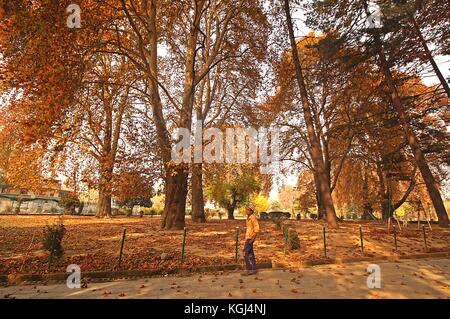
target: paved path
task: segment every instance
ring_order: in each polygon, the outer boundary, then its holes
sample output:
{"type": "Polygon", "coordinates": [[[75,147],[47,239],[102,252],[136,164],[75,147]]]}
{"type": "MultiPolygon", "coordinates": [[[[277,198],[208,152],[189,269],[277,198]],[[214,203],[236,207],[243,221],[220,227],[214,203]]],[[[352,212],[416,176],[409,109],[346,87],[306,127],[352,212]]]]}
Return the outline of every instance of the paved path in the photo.
{"type": "Polygon", "coordinates": [[[423,259],[394,262],[378,263],[381,271],[381,289],[368,289],[367,284],[368,273],[366,271],[368,263],[358,263],[343,265],[326,265],[294,270],[261,270],[257,275],[244,277],[236,272],[216,274],[196,275],[188,277],[168,277],[118,281],[88,284],[88,288],[70,289],[64,284],[31,286],[31,285],[6,287],[0,288],[0,298],[165,298],[314,298],[445,298],[450,298],[450,259],[423,259]]]}

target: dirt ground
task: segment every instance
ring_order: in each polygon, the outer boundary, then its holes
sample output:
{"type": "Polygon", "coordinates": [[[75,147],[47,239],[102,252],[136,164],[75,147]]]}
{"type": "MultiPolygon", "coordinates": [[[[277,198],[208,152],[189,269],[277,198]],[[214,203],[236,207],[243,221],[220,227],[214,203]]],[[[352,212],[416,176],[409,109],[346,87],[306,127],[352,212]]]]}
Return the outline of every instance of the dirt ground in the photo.
{"type": "MultiPolygon", "coordinates": [[[[243,264],[243,244],[245,232],[245,220],[211,220],[204,224],[194,224],[187,218],[187,233],[184,262],[181,261],[181,245],[184,231],[163,231],[159,229],[159,217],[124,217],[108,219],[98,219],[94,217],[63,216],[66,233],[63,240],[64,254],[60,261],[55,262],[50,272],[65,272],[68,264],[78,264],[83,271],[114,270],[119,253],[122,228],[126,226],[126,239],[120,269],[159,269],[167,271],[173,268],[234,263],[236,230],[239,226],[239,262],[243,264]],[[161,259],[161,253],[166,253],[166,258],[161,259]]],[[[0,216],[0,274],[25,273],[47,273],[48,253],[42,249],[43,226],[59,221],[57,216],[0,216]]],[[[301,246],[299,250],[288,251],[285,257],[283,252],[284,244],[282,231],[271,221],[260,221],[261,234],[255,245],[255,253],[258,261],[271,261],[282,262],[290,266],[296,266],[302,261],[324,257],[322,229],[325,224],[321,221],[301,220],[284,221],[299,233],[301,246]]],[[[357,222],[348,221],[340,223],[340,229],[327,229],[327,258],[341,257],[384,256],[394,253],[393,235],[388,233],[386,224],[371,222],[357,222]],[[361,252],[359,232],[359,224],[363,225],[364,253],[361,252]]],[[[410,224],[397,233],[398,249],[397,253],[405,255],[425,252],[422,231],[416,224],[410,224]]],[[[441,229],[436,225],[432,225],[432,231],[426,226],[428,252],[450,251],[450,230],[441,229]]]]}

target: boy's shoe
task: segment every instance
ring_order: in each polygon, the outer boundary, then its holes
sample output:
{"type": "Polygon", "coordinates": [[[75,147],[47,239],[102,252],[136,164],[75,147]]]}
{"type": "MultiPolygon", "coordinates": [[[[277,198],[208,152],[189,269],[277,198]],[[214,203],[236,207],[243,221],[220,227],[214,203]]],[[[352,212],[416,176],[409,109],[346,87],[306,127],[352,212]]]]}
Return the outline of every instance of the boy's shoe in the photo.
{"type": "Polygon", "coordinates": [[[240,274],[243,276],[255,275],[257,272],[256,270],[247,270],[243,272],[240,274]]]}

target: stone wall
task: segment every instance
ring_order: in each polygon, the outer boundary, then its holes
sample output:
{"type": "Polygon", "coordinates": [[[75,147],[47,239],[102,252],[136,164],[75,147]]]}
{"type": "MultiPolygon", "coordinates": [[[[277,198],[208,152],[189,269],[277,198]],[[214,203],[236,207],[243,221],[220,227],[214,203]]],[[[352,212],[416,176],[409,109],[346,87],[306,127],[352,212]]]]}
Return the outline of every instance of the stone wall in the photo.
{"type": "MultiPolygon", "coordinates": [[[[56,214],[63,213],[64,209],[57,204],[59,203],[53,200],[41,199],[37,199],[30,201],[22,201],[20,208],[20,214],[56,214]]],[[[7,198],[0,198],[0,214],[15,214],[18,205],[18,201],[7,198]]]]}

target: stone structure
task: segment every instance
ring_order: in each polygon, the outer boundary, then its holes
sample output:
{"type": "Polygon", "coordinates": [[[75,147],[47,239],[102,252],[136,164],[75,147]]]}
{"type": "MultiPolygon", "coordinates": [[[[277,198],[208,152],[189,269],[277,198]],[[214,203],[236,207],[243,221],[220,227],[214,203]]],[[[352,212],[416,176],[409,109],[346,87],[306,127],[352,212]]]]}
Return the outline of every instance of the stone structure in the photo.
{"type": "Polygon", "coordinates": [[[61,184],[55,181],[51,183],[49,187],[38,193],[34,193],[28,190],[15,188],[7,184],[0,184],[0,214],[56,214],[64,212],[64,208],[59,206],[61,194],[65,191],[61,189],[61,184]]]}

